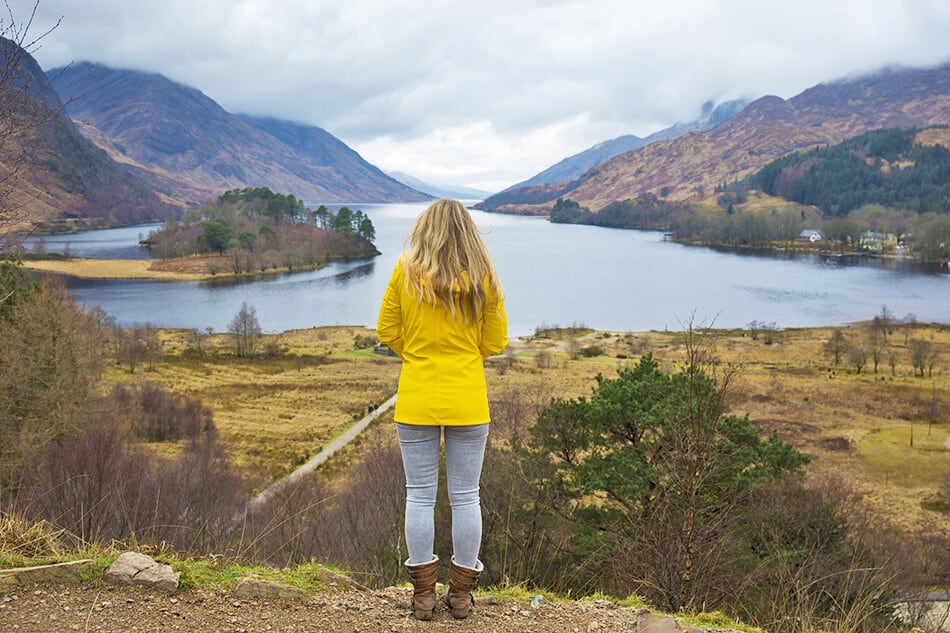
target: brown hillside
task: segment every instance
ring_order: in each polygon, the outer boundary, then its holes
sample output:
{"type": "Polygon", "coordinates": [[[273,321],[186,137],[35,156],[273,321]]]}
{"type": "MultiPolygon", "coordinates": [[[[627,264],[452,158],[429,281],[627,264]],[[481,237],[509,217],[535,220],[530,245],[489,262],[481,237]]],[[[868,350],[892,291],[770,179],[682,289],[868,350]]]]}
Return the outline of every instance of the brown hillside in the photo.
{"type": "Polygon", "coordinates": [[[0,173],[0,191],[5,196],[2,220],[11,224],[55,222],[83,217],[91,219],[94,224],[130,223],[171,217],[179,209],[165,203],[141,182],[112,161],[107,155],[81,136],[69,121],[60,114],[64,106],[35,60],[14,41],[0,37],[0,173]]]}
{"type": "MultiPolygon", "coordinates": [[[[921,127],[950,123],[950,64],[933,69],[888,70],[868,77],[818,85],[787,101],[775,96],[764,97],[752,103],[741,113],[710,131],[693,133],[668,142],[658,142],[616,157],[592,169],[560,194],[596,211],[613,201],[628,199],[647,192],[678,200],[698,200],[710,195],[718,184],[746,176],[769,162],[794,151],[811,149],[818,145],[831,144],[873,129],[888,127],[921,127]]],[[[525,212],[549,212],[554,200],[533,201],[529,204],[511,204],[497,210],[525,212]]]]}

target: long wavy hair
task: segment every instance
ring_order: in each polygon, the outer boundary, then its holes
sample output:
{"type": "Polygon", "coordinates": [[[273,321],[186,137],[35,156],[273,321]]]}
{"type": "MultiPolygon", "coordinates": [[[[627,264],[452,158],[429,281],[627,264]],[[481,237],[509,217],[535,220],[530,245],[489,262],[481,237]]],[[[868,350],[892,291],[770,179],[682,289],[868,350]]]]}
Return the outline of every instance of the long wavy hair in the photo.
{"type": "Polygon", "coordinates": [[[490,290],[501,297],[502,289],[486,246],[468,210],[458,200],[440,199],[431,204],[417,219],[407,239],[402,262],[407,287],[411,294],[423,302],[444,307],[455,318],[462,317],[467,323],[475,324],[484,312],[490,290]]]}

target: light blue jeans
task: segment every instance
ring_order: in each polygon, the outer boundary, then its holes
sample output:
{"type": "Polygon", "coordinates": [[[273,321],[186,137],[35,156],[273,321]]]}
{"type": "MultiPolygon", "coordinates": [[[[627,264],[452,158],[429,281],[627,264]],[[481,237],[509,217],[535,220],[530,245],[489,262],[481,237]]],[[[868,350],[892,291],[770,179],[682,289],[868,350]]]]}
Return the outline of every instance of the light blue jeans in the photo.
{"type": "Polygon", "coordinates": [[[445,456],[448,494],[451,510],[453,554],[457,565],[474,569],[479,567],[478,556],[482,534],[482,521],[479,491],[479,483],[490,424],[463,426],[428,426],[396,423],[406,479],[405,535],[409,554],[408,565],[426,564],[434,559],[434,512],[438,483],[441,438],[444,432],[445,456]]]}

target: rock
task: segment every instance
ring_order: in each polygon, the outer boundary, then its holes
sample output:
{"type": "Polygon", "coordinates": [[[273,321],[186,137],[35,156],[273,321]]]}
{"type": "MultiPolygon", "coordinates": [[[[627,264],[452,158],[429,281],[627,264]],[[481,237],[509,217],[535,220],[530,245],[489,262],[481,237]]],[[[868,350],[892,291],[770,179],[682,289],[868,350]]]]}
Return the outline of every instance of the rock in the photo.
{"type": "Polygon", "coordinates": [[[676,620],[672,617],[659,614],[654,614],[647,611],[641,611],[638,618],[637,633],[682,633],[682,630],[676,620]]]}
{"type": "Polygon", "coordinates": [[[237,598],[244,599],[265,598],[303,601],[307,600],[308,595],[305,590],[276,582],[264,580],[253,576],[249,576],[239,580],[232,594],[237,598]]]}
{"type": "Polygon", "coordinates": [[[30,567],[0,569],[0,588],[39,583],[51,583],[78,582],[81,573],[91,568],[95,562],[91,560],[80,560],[63,563],[30,567]]]}
{"type": "Polygon", "coordinates": [[[327,585],[334,585],[338,587],[351,588],[363,591],[370,591],[367,587],[348,577],[325,568],[320,568],[318,572],[318,577],[320,581],[327,585]]]}
{"type": "Polygon", "coordinates": [[[122,585],[134,585],[143,586],[168,593],[173,593],[177,591],[180,575],[168,565],[159,563],[147,555],[134,552],[125,552],[111,565],[104,575],[103,580],[109,584],[122,585]]]}

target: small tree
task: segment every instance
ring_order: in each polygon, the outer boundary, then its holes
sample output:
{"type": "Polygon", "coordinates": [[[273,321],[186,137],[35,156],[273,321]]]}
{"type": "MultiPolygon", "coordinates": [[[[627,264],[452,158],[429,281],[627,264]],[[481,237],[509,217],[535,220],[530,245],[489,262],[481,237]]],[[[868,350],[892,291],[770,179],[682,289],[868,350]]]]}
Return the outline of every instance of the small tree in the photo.
{"type": "Polygon", "coordinates": [[[228,331],[234,336],[236,355],[242,358],[252,357],[256,352],[257,340],[261,337],[262,331],[254,307],[243,302],[241,308],[229,325],[228,331]]]}
{"type": "Polygon", "coordinates": [[[826,353],[832,356],[834,365],[838,366],[843,356],[846,353],[848,346],[846,338],[841,329],[835,328],[832,332],[830,339],[826,342],[824,348],[826,353]]]}
{"type": "Polygon", "coordinates": [[[915,375],[924,376],[928,361],[932,353],[932,346],[930,341],[923,339],[916,338],[910,340],[909,348],[911,363],[914,369],[915,375]]]}
{"type": "Polygon", "coordinates": [[[886,339],[882,332],[879,328],[871,327],[868,332],[868,348],[873,365],[873,370],[876,375],[878,368],[882,360],[884,352],[886,348],[886,339]]]}
{"type": "Polygon", "coordinates": [[[145,346],[142,335],[142,329],[137,325],[130,329],[125,329],[119,328],[116,332],[118,343],[118,352],[120,361],[128,364],[130,373],[134,374],[137,366],[142,358],[145,354],[145,346]]]}
{"type": "Polygon", "coordinates": [[[369,241],[373,241],[375,238],[375,228],[370,218],[364,217],[360,222],[358,230],[358,235],[369,241]]]}
{"type": "Polygon", "coordinates": [[[885,344],[887,343],[887,336],[890,334],[890,330],[893,326],[895,321],[893,313],[888,309],[886,305],[882,305],[881,312],[875,316],[872,323],[872,327],[881,333],[885,344]]]}
{"type": "Polygon", "coordinates": [[[216,251],[221,255],[225,252],[234,238],[234,229],[228,224],[221,220],[210,220],[204,224],[202,236],[208,249],[216,251]]]}
{"type": "Polygon", "coordinates": [[[855,367],[857,375],[861,373],[867,363],[867,353],[864,348],[858,345],[851,345],[848,350],[848,359],[850,364],[855,367]]]}
{"type": "Polygon", "coordinates": [[[892,376],[896,376],[896,367],[899,361],[899,356],[896,350],[891,349],[888,353],[887,360],[888,360],[888,364],[891,370],[892,376]]]}

